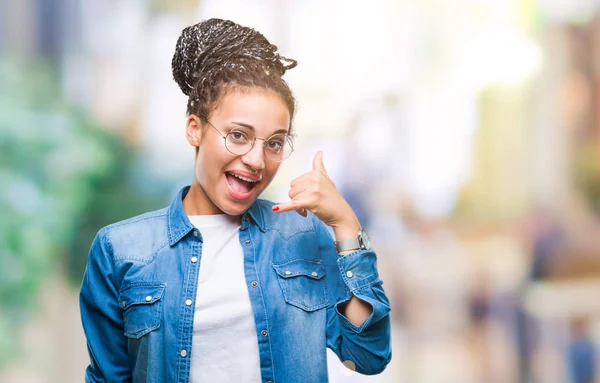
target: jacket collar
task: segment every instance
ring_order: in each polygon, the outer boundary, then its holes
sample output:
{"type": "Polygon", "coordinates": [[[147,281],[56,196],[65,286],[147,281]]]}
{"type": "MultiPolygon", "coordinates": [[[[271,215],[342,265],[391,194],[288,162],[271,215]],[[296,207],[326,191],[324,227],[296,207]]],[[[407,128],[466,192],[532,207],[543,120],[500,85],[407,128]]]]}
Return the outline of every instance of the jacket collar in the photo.
{"type": "Polygon", "coordinates": [[[263,201],[258,198],[242,216],[242,229],[247,229],[249,220],[253,221],[259,228],[263,232],[265,232],[265,225],[263,209],[261,205],[263,201]]]}
{"type": "MultiPolygon", "coordinates": [[[[167,232],[170,246],[174,245],[193,230],[194,228],[186,214],[183,208],[183,200],[187,194],[191,186],[184,186],[179,192],[168,208],[167,219],[167,232]]],[[[242,216],[242,229],[244,230],[248,228],[248,223],[250,219],[257,225],[263,233],[265,230],[263,213],[261,207],[261,200],[256,200],[251,206],[242,216]]]]}
{"type": "Polygon", "coordinates": [[[167,232],[170,246],[174,245],[191,231],[194,227],[191,223],[184,210],[182,202],[189,190],[190,186],[183,187],[172,202],[168,209],[167,218],[167,232]]]}

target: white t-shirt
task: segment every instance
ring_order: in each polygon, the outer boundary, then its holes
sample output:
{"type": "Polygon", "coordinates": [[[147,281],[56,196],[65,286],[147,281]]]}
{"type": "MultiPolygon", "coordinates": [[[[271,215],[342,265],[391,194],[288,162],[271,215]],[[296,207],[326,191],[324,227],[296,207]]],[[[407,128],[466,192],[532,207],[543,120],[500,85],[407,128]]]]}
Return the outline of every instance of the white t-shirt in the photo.
{"type": "Polygon", "coordinates": [[[224,382],[222,383],[261,382],[258,342],[252,309],[244,272],[244,260],[243,251],[239,241],[240,218],[219,214],[220,215],[189,216],[191,223],[200,230],[203,240],[199,277],[195,308],[190,378],[190,383],[224,382]]]}

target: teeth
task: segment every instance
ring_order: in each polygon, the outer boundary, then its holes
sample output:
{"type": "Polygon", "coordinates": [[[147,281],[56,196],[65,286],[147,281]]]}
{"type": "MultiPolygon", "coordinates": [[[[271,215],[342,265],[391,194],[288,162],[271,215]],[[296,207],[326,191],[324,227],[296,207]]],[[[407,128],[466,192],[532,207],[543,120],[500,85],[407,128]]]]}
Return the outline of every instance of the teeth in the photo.
{"type": "MultiPolygon", "coordinates": [[[[257,180],[253,180],[239,175],[238,174],[230,173],[232,175],[244,181],[252,183],[258,182],[257,180]]],[[[262,175],[261,175],[259,180],[262,179],[262,175]]]]}

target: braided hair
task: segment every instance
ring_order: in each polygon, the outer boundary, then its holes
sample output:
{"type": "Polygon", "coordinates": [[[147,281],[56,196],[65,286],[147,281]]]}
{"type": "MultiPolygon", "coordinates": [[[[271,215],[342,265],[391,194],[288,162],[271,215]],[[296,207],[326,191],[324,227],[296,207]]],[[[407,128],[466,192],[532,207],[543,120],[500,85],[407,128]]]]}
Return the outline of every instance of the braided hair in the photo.
{"type": "Polygon", "coordinates": [[[277,54],[277,47],[269,42],[261,33],[249,27],[245,27],[228,20],[212,18],[185,28],[178,39],[172,61],[172,71],[174,79],[184,94],[188,96],[187,111],[188,115],[195,114],[206,120],[218,101],[226,92],[234,88],[261,88],[273,90],[281,96],[289,110],[291,122],[295,111],[295,99],[287,83],[282,78],[283,74],[297,65],[296,61],[277,54]]]}

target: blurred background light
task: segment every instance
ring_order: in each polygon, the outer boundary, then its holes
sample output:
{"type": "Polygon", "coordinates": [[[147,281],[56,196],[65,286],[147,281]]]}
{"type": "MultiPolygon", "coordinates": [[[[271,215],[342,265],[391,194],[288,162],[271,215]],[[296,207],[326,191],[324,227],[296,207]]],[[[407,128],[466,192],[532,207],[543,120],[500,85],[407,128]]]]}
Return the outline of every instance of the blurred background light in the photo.
{"type": "Polygon", "coordinates": [[[600,341],[600,316],[595,298],[600,292],[600,65],[600,0],[374,0],[370,1],[262,0],[22,0],[0,3],[0,185],[0,370],[0,383],[80,382],[88,359],[78,311],[78,290],[92,238],[103,225],[167,205],[178,188],[191,181],[194,150],[185,142],[185,98],[172,79],[170,63],[177,38],[184,27],[210,17],[229,18],[262,31],[285,55],[298,60],[299,66],[285,75],[298,100],[295,150],[263,197],[286,201],[290,180],[309,170],[316,150],[324,150],[325,167],[372,236],[382,279],[392,304],[394,360],[382,375],[367,377],[350,372],[329,353],[331,382],[519,382],[598,382],[597,347],[600,341]]]}

